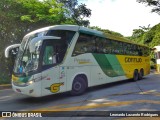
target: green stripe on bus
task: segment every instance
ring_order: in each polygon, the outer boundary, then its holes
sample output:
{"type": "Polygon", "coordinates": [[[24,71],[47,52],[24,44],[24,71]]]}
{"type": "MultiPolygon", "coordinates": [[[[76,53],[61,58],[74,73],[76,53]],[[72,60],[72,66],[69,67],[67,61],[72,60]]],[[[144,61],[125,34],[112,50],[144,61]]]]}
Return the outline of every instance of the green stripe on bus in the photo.
{"type": "Polygon", "coordinates": [[[115,72],[120,76],[124,75],[125,74],[121,65],[116,56],[117,55],[112,55],[106,54],[108,55],[105,55],[112,67],[115,72]]]}
{"type": "Polygon", "coordinates": [[[93,55],[100,67],[105,74],[110,77],[114,77],[124,75],[124,72],[120,64],[115,55],[109,55],[101,54],[97,54],[93,53],[93,55]]]}

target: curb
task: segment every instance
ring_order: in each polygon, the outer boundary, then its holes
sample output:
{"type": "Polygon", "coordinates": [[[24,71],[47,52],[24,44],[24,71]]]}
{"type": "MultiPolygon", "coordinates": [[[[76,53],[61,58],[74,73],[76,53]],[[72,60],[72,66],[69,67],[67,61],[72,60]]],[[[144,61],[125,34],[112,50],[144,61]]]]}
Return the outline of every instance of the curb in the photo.
{"type": "Polygon", "coordinates": [[[4,84],[0,85],[0,90],[7,89],[11,89],[12,87],[12,85],[10,84],[4,84]]]}

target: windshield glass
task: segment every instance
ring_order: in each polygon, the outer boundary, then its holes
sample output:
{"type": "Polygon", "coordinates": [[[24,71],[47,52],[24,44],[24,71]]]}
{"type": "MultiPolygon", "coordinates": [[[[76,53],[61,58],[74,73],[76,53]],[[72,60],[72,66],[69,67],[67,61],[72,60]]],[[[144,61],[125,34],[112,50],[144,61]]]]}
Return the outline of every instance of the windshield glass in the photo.
{"type": "Polygon", "coordinates": [[[37,33],[29,36],[24,37],[24,39],[22,41],[17,57],[15,63],[14,69],[14,73],[19,73],[17,74],[25,73],[35,70],[38,68],[39,54],[39,50],[40,50],[39,48],[41,47],[39,43],[39,46],[37,46],[36,51],[34,53],[30,53],[29,48],[29,42],[34,38],[40,36],[38,35],[42,33],[37,33]]]}

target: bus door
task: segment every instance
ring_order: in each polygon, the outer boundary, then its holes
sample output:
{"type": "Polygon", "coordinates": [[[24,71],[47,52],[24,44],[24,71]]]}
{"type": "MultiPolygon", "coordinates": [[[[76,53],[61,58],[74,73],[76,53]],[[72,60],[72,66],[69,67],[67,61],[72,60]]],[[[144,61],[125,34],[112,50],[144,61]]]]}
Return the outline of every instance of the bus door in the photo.
{"type": "MultiPolygon", "coordinates": [[[[44,42],[42,50],[43,51],[42,56],[42,80],[42,96],[54,93],[62,92],[66,90],[66,88],[64,84],[66,81],[65,77],[63,75],[63,79],[61,76],[62,68],[64,71],[64,68],[59,66],[62,61],[61,54],[60,52],[63,46],[61,46],[61,44],[55,42],[55,40],[49,40],[44,42]]],[[[63,74],[65,74],[64,72],[63,74]]]]}

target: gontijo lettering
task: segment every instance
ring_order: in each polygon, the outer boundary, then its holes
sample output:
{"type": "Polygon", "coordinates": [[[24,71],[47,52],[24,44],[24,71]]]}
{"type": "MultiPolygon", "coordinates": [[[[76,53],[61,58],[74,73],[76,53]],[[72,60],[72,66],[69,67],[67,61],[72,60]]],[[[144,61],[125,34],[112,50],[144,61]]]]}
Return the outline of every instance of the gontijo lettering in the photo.
{"type": "Polygon", "coordinates": [[[142,62],[142,58],[135,58],[125,57],[125,62],[127,63],[134,62],[135,63],[136,62],[141,63],[142,62]]]}

